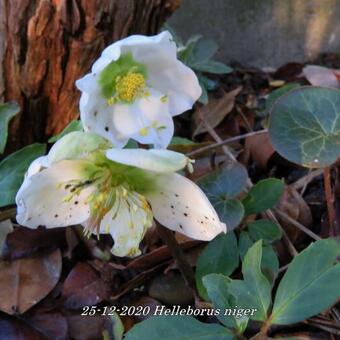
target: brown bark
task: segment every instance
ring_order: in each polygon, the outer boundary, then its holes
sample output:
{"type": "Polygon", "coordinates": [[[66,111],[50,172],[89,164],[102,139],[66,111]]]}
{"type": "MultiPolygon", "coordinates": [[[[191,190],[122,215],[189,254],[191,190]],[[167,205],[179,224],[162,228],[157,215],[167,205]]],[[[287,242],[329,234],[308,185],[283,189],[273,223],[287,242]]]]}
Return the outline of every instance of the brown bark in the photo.
{"type": "Polygon", "coordinates": [[[10,150],[35,141],[45,141],[47,136],[57,133],[70,121],[78,116],[78,106],[79,94],[74,85],[76,79],[87,73],[94,61],[105,46],[114,41],[131,34],[155,34],[168,16],[179,6],[180,0],[0,0],[0,101],[16,100],[23,110],[12,122],[10,130],[10,150]]]}

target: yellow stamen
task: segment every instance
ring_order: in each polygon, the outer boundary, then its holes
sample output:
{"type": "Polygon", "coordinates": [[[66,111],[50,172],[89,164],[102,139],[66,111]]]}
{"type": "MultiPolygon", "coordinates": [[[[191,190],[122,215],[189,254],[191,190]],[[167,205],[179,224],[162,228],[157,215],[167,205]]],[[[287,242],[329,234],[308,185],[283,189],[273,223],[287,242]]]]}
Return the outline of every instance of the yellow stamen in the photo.
{"type": "MultiPolygon", "coordinates": [[[[134,101],[138,96],[142,94],[144,89],[146,85],[144,76],[140,73],[130,73],[126,75],[119,78],[116,83],[116,95],[119,100],[124,101],[130,103],[134,101]]],[[[111,97],[107,102],[115,101],[111,97]]]]}
{"type": "Polygon", "coordinates": [[[140,129],[139,134],[142,136],[147,136],[149,132],[147,127],[144,127],[140,129]]]}

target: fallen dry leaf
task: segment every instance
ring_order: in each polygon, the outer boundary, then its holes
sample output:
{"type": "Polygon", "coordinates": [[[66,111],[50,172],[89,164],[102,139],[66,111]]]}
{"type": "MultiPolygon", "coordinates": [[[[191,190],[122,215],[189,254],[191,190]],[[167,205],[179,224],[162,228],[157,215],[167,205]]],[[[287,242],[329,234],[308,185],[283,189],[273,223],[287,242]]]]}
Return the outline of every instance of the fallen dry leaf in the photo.
{"type": "Polygon", "coordinates": [[[15,314],[22,314],[36,304],[48,294],[56,285],[60,277],[62,265],[60,249],[47,253],[42,253],[38,255],[11,261],[0,261],[0,310],[12,315],[15,314]]]}
{"type": "Polygon", "coordinates": [[[103,332],[106,331],[108,332],[110,337],[107,339],[114,339],[113,334],[114,320],[108,316],[95,315],[93,316],[86,316],[78,314],[73,315],[68,315],[67,317],[69,332],[69,338],[76,340],[86,340],[103,339],[103,332]]]}
{"type": "Polygon", "coordinates": [[[205,121],[213,128],[220,124],[226,116],[227,114],[231,112],[234,106],[235,99],[242,89],[242,86],[238,86],[237,88],[229,92],[224,93],[223,97],[218,99],[211,99],[207,105],[200,109],[200,115],[196,115],[194,118],[194,128],[193,137],[194,137],[202,133],[207,131],[205,125],[200,116],[201,114],[205,121]]]}
{"type": "Polygon", "coordinates": [[[38,313],[26,319],[26,323],[46,336],[47,339],[67,339],[68,333],[68,326],[66,318],[60,313],[56,312],[51,312],[47,313],[38,313]]]}
{"type": "Polygon", "coordinates": [[[5,259],[12,260],[29,256],[38,251],[45,250],[54,249],[57,247],[62,247],[66,245],[65,232],[65,228],[61,228],[47,229],[41,227],[37,229],[30,229],[22,226],[16,228],[12,233],[8,234],[7,238],[4,245],[3,255],[5,259]]]}
{"type": "Polygon", "coordinates": [[[97,273],[89,264],[85,263],[78,263],[69,274],[65,280],[62,293],[62,297],[65,299],[64,304],[65,307],[71,309],[77,309],[81,308],[85,306],[90,306],[95,305],[107,298],[108,293],[108,289],[106,285],[97,273]]]}
{"type": "MultiPolygon", "coordinates": [[[[286,186],[284,192],[278,205],[278,209],[279,209],[287,214],[293,219],[301,223],[306,227],[310,227],[313,222],[312,214],[310,208],[303,198],[296,189],[292,186],[286,186]]],[[[294,244],[303,234],[302,231],[290,223],[285,219],[279,217],[280,222],[294,244]]]]}
{"type": "Polygon", "coordinates": [[[264,134],[260,134],[252,136],[246,138],[245,144],[245,148],[249,150],[251,158],[259,164],[263,169],[267,169],[267,164],[272,155],[276,152],[275,151],[270,141],[268,133],[262,133],[264,134]]]}

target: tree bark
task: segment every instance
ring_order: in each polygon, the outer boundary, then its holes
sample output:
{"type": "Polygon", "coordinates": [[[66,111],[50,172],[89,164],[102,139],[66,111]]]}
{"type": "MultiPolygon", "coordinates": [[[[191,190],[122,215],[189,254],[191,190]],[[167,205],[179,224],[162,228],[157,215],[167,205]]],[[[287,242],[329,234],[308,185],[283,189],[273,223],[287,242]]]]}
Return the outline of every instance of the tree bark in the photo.
{"type": "Polygon", "coordinates": [[[11,121],[8,151],[36,141],[45,141],[48,136],[58,133],[69,121],[78,117],[78,103],[80,94],[75,87],[75,80],[87,73],[95,59],[99,56],[103,48],[114,41],[132,34],[155,34],[168,16],[179,6],[180,0],[0,0],[0,101],[17,101],[22,109],[20,114],[11,121]]]}

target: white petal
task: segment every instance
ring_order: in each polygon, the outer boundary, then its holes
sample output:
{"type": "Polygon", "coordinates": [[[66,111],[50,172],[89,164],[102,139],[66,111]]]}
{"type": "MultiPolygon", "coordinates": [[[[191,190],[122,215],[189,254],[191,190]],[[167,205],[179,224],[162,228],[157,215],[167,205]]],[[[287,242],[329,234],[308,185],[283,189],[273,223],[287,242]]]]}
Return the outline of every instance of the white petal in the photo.
{"type": "Polygon", "coordinates": [[[336,76],[330,68],[314,65],[308,65],[303,68],[303,74],[310,83],[314,86],[324,86],[340,88],[340,84],[336,76]]]}
{"type": "Polygon", "coordinates": [[[121,147],[125,146],[129,138],[119,133],[115,127],[113,121],[113,108],[107,104],[105,100],[100,96],[96,96],[90,95],[86,93],[82,93],[80,100],[80,112],[81,120],[83,124],[86,131],[90,131],[98,134],[102,136],[111,141],[114,147],[121,147]]]}
{"type": "Polygon", "coordinates": [[[181,62],[177,60],[173,60],[171,63],[167,63],[163,60],[159,60],[160,67],[155,63],[147,65],[148,69],[148,84],[157,89],[168,96],[169,100],[169,110],[171,115],[175,116],[184,112],[192,108],[193,105],[201,95],[202,91],[195,73],[181,62]]]}
{"type": "Polygon", "coordinates": [[[87,93],[100,94],[100,89],[98,85],[98,78],[95,74],[91,73],[90,73],[81,78],[76,81],[76,86],[79,90],[87,93]]]}
{"type": "Polygon", "coordinates": [[[113,113],[113,121],[116,128],[121,134],[134,139],[141,143],[148,144],[154,144],[158,146],[165,147],[170,143],[174,128],[172,118],[169,114],[169,108],[167,100],[164,100],[164,95],[158,91],[149,88],[150,96],[137,99],[133,104],[116,104],[112,107],[113,113]]]}
{"type": "Polygon", "coordinates": [[[112,60],[116,60],[123,54],[132,53],[134,59],[139,62],[143,63],[150,58],[154,60],[158,58],[157,55],[161,54],[167,58],[174,58],[176,55],[176,46],[174,42],[170,33],[166,31],[154,36],[134,35],[128,37],[124,39],[120,40],[105,48],[102,54],[102,58],[106,58],[112,60]]]}
{"type": "Polygon", "coordinates": [[[48,160],[48,156],[41,156],[32,162],[29,167],[25,174],[25,176],[24,180],[22,184],[17,192],[16,196],[19,197],[22,193],[23,190],[28,186],[30,182],[28,179],[32,176],[41,171],[45,168],[48,168],[49,164],[48,160]]]}
{"type": "Polygon", "coordinates": [[[70,194],[70,189],[65,187],[67,182],[71,180],[84,180],[82,170],[86,162],[82,161],[62,161],[52,165],[47,169],[25,178],[24,182],[18,192],[16,197],[17,209],[17,214],[16,218],[19,224],[32,228],[42,225],[48,227],[57,227],[71,225],[81,223],[89,218],[89,209],[86,200],[89,194],[92,192],[93,188],[89,187],[81,191],[79,195],[75,195],[69,202],[63,202],[64,198],[70,194]]]}
{"type": "Polygon", "coordinates": [[[106,139],[95,133],[89,132],[74,131],[64,136],[55,143],[49,152],[48,156],[48,160],[50,164],[63,160],[69,160],[84,159],[92,152],[99,149],[107,149],[112,147],[112,144],[106,139]]]}
{"type": "Polygon", "coordinates": [[[35,174],[39,172],[44,168],[47,168],[49,165],[48,156],[42,156],[38,158],[31,163],[25,175],[26,177],[30,177],[35,174]]]}
{"type": "Polygon", "coordinates": [[[115,205],[113,207],[104,217],[100,225],[101,233],[110,233],[114,241],[114,245],[112,249],[112,253],[117,256],[123,257],[124,256],[134,257],[140,254],[139,245],[146,231],[152,224],[151,212],[148,213],[146,210],[139,208],[137,204],[141,202],[142,196],[136,193],[129,193],[125,198],[121,197],[116,199],[115,205]]]}
{"type": "Polygon", "coordinates": [[[189,109],[191,109],[194,103],[200,96],[202,91],[197,78],[194,72],[177,59],[177,48],[170,33],[166,31],[154,36],[150,37],[138,35],[128,37],[109,46],[103,51],[101,58],[106,58],[106,60],[117,60],[121,54],[131,53],[136,61],[143,64],[147,67],[148,76],[147,83],[151,86],[169,97],[169,104],[170,114],[173,116],[180,114],[189,109]]]}
{"type": "Polygon", "coordinates": [[[111,149],[106,152],[107,158],[113,161],[123,164],[137,167],[143,169],[161,173],[174,172],[182,169],[189,164],[189,160],[184,154],[178,153],[174,151],[162,149],[152,149],[148,150],[144,149],[111,149]]]}
{"type": "Polygon", "coordinates": [[[226,231],[226,225],[220,221],[218,215],[205,195],[199,187],[187,178],[177,174],[164,174],[159,176],[159,191],[151,192],[145,195],[151,205],[154,216],[156,220],[169,229],[179,232],[194,239],[209,241],[219,234],[226,231]]]}
{"type": "Polygon", "coordinates": [[[108,58],[104,56],[101,56],[93,65],[91,70],[95,75],[99,73],[101,71],[109,64],[113,61],[118,60],[120,56],[120,52],[118,49],[116,55],[111,57],[112,58],[108,58]]]}

